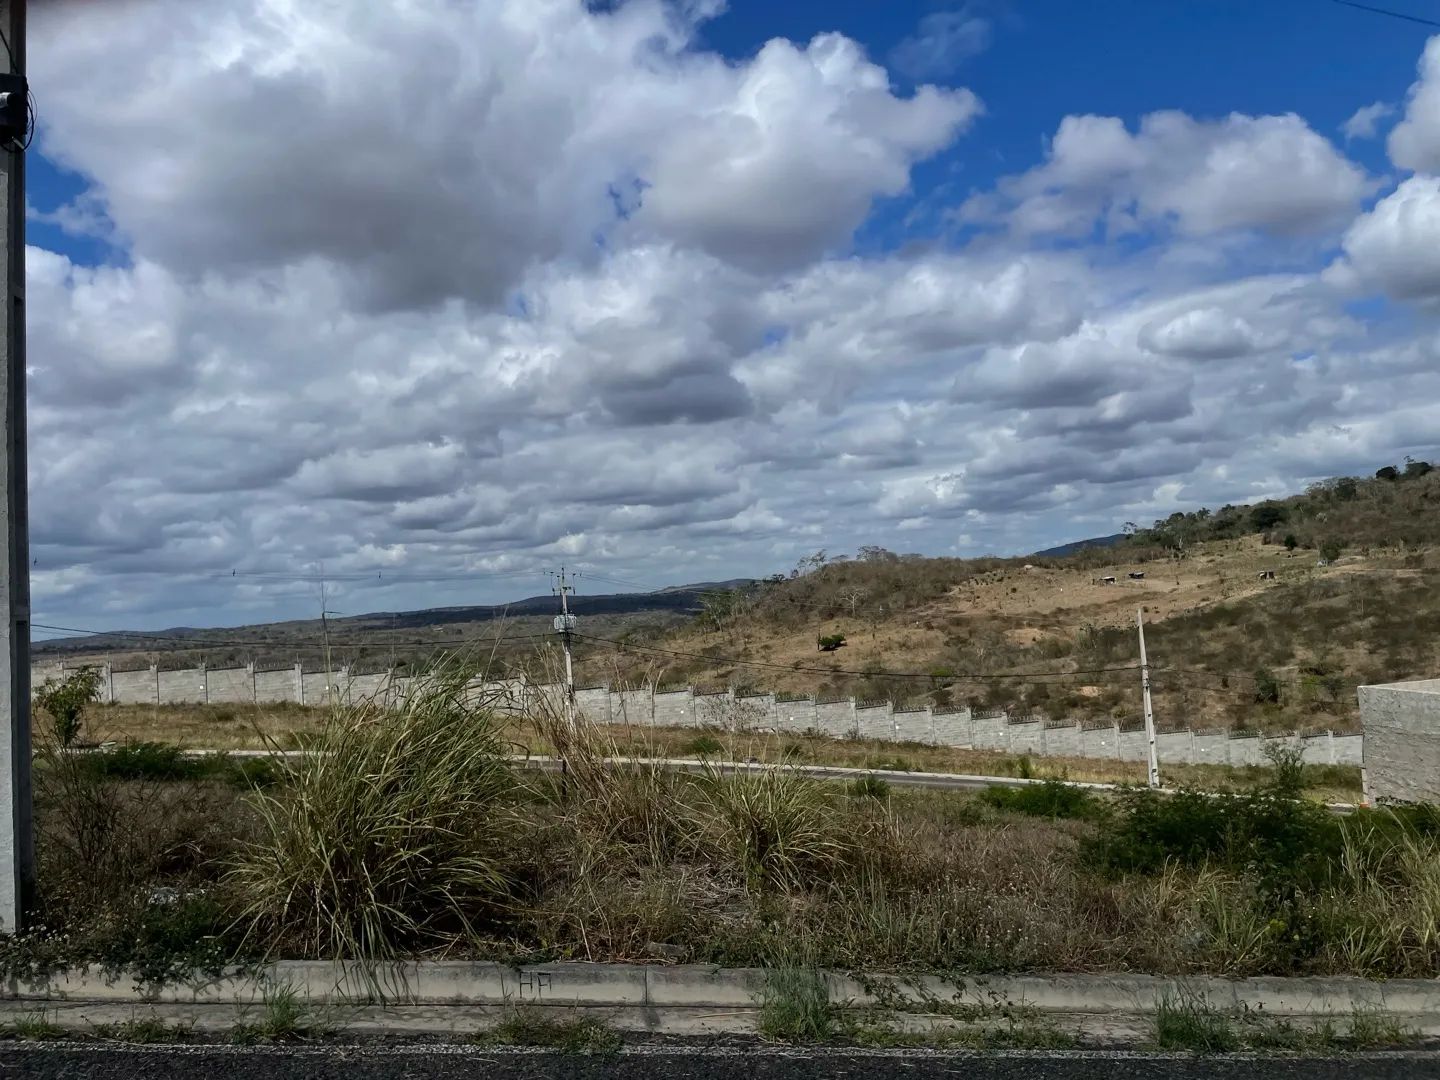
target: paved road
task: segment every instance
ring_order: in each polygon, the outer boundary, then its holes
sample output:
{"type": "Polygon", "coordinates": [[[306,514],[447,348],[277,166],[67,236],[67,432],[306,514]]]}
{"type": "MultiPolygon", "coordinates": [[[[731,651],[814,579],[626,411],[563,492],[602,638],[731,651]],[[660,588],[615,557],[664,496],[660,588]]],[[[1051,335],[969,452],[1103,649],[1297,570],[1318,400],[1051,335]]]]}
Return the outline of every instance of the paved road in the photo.
{"type": "Polygon", "coordinates": [[[182,1047],[122,1048],[14,1045],[0,1049],[0,1077],[81,1080],[200,1080],[211,1076],[232,1080],[653,1080],[879,1080],[892,1077],[920,1080],[1428,1080],[1440,1080],[1440,1056],[1394,1055],[1332,1060],[1232,1059],[1113,1055],[977,1055],[778,1051],[712,1052],[678,1049],[592,1057],[475,1049],[235,1048],[182,1047]]]}

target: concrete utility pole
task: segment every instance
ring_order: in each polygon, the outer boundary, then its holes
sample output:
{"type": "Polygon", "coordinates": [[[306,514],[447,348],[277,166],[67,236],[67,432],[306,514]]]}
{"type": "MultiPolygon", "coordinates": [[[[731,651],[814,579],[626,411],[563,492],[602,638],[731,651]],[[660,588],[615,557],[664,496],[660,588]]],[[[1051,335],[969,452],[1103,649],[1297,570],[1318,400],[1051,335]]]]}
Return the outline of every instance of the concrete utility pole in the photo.
{"type": "Polygon", "coordinates": [[[0,118],[6,125],[0,140],[0,201],[4,204],[3,317],[3,353],[0,358],[0,394],[3,398],[3,450],[0,543],[4,544],[3,581],[0,585],[0,632],[5,638],[0,651],[0,705],[7,715],[0,799],[5,809],[0,819],[0,932],[14,933],[25,927],[35,890],[31,792],[30,635],[24,290],[25,276],[25,204],[23,144],[26,136],[27,94],[21,81],[25,68],[25,0],[0,0],[0,30],[4,37],[6,77],[0,80],[0,118]],[[17,110],[21,130],[15,131],[17,110]]]}
{"type": "Polygon", "coordinates": [[[555,590],[560,598],[562,613],[555,621],[554,625],[561,637],[565,663],[565,686],[567,719],[572,732],[578,727],[578,712],[574,685],[571,640],[576,620],[568,611],[568,594],[574,592],[574,586],[568,583],[563,565],[556,576],[555,590]]]}
{"type": "Polygon", "coordinates": [[[1144,636],[1144,606],[1137,608],[1137,625],[1139,640],[1144,718],[1148,749],[1148,764],[1147,783],[1150,788],[1160,787],[1156,736],[1151,696],[1151,683],[1144,636]]]}

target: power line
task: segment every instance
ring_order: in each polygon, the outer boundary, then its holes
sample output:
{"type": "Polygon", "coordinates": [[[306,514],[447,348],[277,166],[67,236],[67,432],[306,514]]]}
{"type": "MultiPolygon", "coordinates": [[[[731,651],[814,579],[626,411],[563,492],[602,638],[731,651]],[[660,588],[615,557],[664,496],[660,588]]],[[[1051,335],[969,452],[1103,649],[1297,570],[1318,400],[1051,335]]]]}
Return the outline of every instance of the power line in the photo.
{"type": "Polygon", "coordinates": [[[1422,17],[1360,3],[1355,0],[1332,0],[1334,3],[1364,11],[1432,27],[1440,27],[1440,22],[1422,17]]]}
{"type": "MultiPolygon", "coordinates": [[[[260,639],[207,638],[184,635],[145,632],[101,631],[33,623],[31,628],[93,637],[102,637],[161,642],[171,641],[188,643],[189,647],[173,649],[169,651],[190,651],[216,646],[281,649],[296,647],[323,647],[323,641],[290,640],[279,642],[270,642],[260,639]]],[[[394,645],[431,646],[442,646],[475,642],[499,642],[532,640],[552,636],[548,634],[506,635],[502,634],[450,640],[438,639],[407,639],[333,640],[329,643],[336,647],[390,646],[394,645]]]]}
{"type": "Polygon", "coordinates": [[[1040,678],[1097,674],[1105,672],[1134,671],[1139,669],[1139,664],[1134,664],[1068,671],[996,673],[957,673],[941,675],[913,672],[865,671],[763,662],[664,649],[577,633],[573,635],[580,640],[607,644],[619,649],[700,660],[723,665],[762,668],[815,674],[924,679],[934,682],[1040,678]]]}

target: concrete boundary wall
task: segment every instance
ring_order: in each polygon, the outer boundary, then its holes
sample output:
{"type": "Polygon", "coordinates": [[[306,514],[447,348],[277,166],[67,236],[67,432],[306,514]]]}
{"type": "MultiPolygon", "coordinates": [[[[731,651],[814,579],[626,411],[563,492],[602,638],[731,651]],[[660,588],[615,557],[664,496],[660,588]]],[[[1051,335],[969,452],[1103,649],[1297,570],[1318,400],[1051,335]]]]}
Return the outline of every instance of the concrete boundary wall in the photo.
{"type": "Polygon", "coordinates": [[[1440,802],[1440,678],[1359,687],[1358,696],[1363,722],[1369,737],[1364,746],[1363,774],[1367,801],[1440,802]]]}
{"type": "MultiPolygon", "coordinates": [[[[1148,753],[1145,732],[1134,725],[1012,717],[1003,712],[897,707],[889,703],[778,697],[773,694],[700,693],[691,687],[624,689],[595,686],[575,690],[579,713],[594,723],[826,735],[1022,754],[1144,762],[1148,753]]],[[[404,694],[410,680],[387,673],[353,673],[343,667],[329,675],[295,666],[278,669],[235,668],[114,671],[102,666],[101,699],[108,702],[135,704],[299,703],[311,706],[404,694]]],[[[1363,735],[1326,733],[1273,738],[1211,730],[1170,729],[1156,734],[1159,760],[1175,764],[1264,765],[1266,744],[1278,740],[1301,748],[1308,763],[1360,766],[1366,762],[1363,735]]],[[[528,686],[513,680],[485,685],[484,693],[502,692],[502,706],[523,712],[532,694],[560,695],[560,687],[528,686]]],[[[1413,692],[1404,698],[1384,697],[1390,687],[1362,688],[1361,703],[1418,700],[1413,692]]],[[[64,667],[36,666],[32,672],[33,686],[64,672],[64,667]]],[[[1397,754],[1409,744],[1400,739],[1397,754]]]]}

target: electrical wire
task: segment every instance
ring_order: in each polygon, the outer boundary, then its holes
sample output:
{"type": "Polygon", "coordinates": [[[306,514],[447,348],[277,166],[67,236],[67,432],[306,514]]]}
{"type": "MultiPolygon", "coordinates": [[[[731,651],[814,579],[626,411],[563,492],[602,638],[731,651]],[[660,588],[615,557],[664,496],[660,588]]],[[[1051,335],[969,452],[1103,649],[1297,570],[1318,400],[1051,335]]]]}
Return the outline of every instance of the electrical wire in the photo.
{"type": "Polygon", "coordinates": [[[607,644],[619,649],[691,659],[698,659],[722,665],[759,668],[826,675],[845,675],[865,677],[911,678],[939,682],[1060,677],[1095,674],[1117,671],[1137,671],[1141,665],[1137,664],[1067,671],[996,673],[959,673],[940,676],[928,673],[910,672],[866,671],[753,661],[644,646],[576,632],[573,636],[578,640],[607,644]]]}
{"type": "Polygon", "coordinates": [[[1422,17],[1360,3],[1355,0],[1332,0],[1334,3],[1364,11],[1432,27],[1440,27],[1440,22],[1422,17]]]}
{"type": "MultiPolygon", "coordinates": [[[[188,648],[179,648],[167,651],[189,651],[217,646],[281,649],[295,647],[325,647],[325,640],[270,642],[258,639],[209,638],[156,632],[98,631],[36,623],[31,623],[32,628],[92,637],[103,637],[162,642],[170,641],[187,643],[188,648]]],[[[521,635],[499,635],[454,639],[391,639],[353,640],[333,638],[327,643],[333,648],[384,646],[443,646],[476,642],[494,642],[498,643],[554,637],[553,632],[521,635]]]]}

